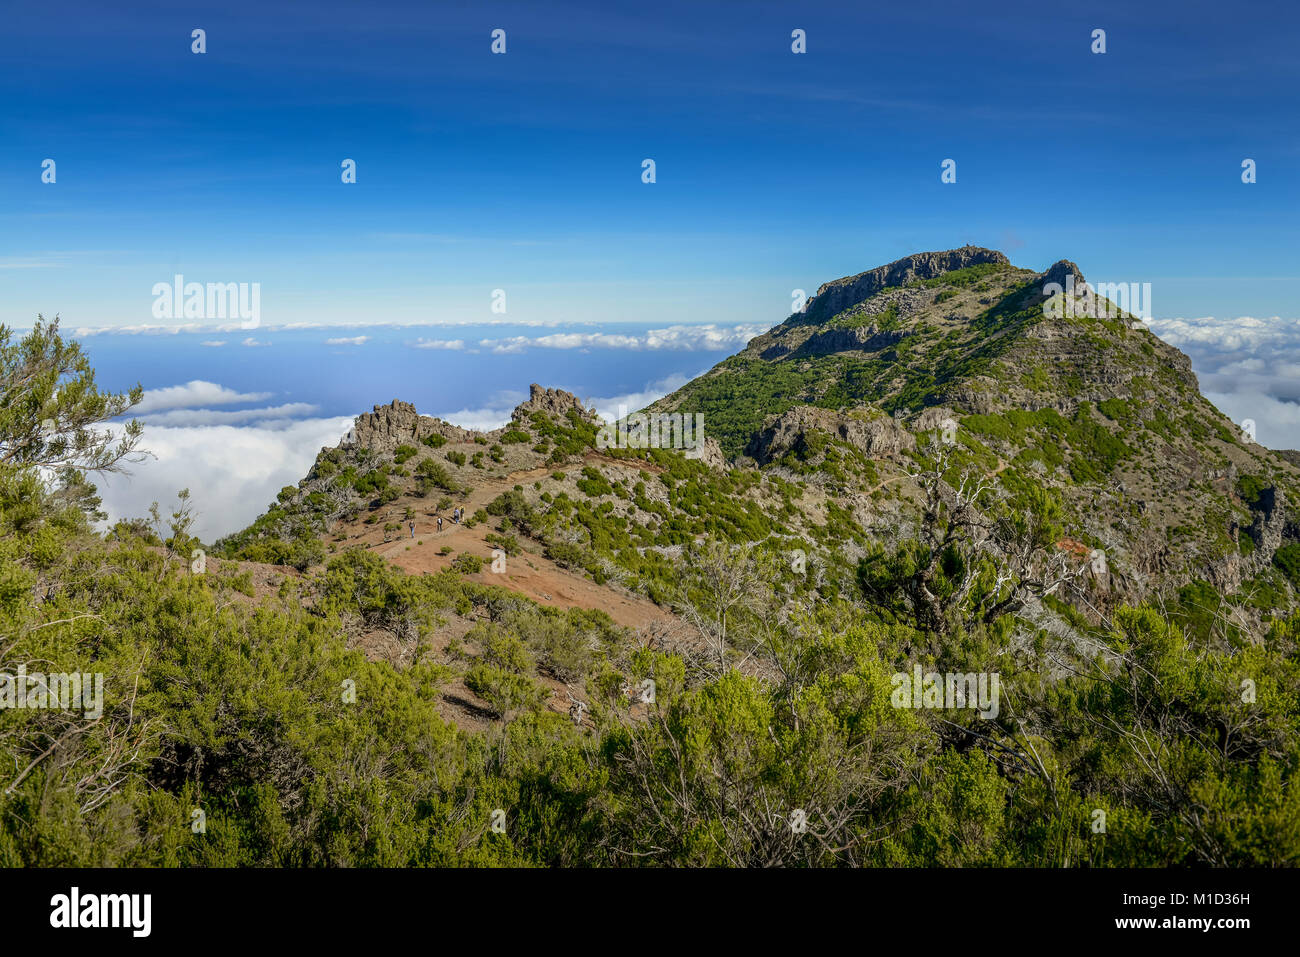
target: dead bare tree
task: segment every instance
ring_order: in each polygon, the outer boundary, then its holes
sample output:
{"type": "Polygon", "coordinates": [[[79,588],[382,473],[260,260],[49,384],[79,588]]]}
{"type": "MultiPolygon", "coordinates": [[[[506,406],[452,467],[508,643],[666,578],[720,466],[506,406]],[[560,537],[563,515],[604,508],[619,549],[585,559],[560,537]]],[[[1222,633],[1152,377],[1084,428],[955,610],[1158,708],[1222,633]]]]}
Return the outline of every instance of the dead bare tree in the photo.
{"type": "Polygon", "coordinates": [[[897,604],[900,594],[922,628],[944,636],[960,625],[987,624],[1023,608],[1029,601],[1053,594],[1085,573],[1087,565],[1071,561],[1071,556],[1056,547],[1056,530],[1052,523],[1052,506],[1046,499],[1018,511],[1005,507],[992,476],[966,466],[953,479],[952,447],[935,442],[925,450],[928,463],[907,473],[922,492],[921,513],[913,541],[903,543],[894,557],[879,551],[866,560],[859,581],[887,607],[897,604]]]}
{"type": "Polygon", "coordinates": [[[687,572],[678,600],[683,615],[709,645],[716,659],[719,674],[728,668],[727,656],[737,622],[757,607],[765,585],[749,545],[734,545],[711,540],[692,547],[685,559],[687,572]]]}

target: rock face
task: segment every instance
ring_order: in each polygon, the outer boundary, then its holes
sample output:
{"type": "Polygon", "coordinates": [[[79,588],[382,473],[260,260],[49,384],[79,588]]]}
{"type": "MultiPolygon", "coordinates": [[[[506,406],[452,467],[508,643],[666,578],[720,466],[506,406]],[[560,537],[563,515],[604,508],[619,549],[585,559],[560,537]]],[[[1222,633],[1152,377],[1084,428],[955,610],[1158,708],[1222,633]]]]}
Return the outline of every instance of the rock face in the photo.
{"type": "MultiPolygon", "coordinates": [[[[431,434],[438,434],[453,442],[472,442],[475,436],[500,434],[501,429],[486,433],[461,428],[439,418],[420,415],[412,403],[394,399],[389,405],[375,405],[372,412],[362,414],[355,419],[354,427],[340,444],[390,454],[401,444],[417,444],[431,434]]],[[[594,421],[594,417],[577,396],[559,389],[546,389],[537,384],[531,384],[529,399],[517,406],[512,415],[513,421],[525,421],[532,412],[542,411],[563,420],[570,409],[577,409],[584,417],[594,421]]]]}
{"type": "Polygon", "coordinates": [[[903,331],[879,331],[873,327],[862,327],[858,328],[832,328],[816,334],[809,338],[797,352],[801,355],[818,355],[849,351],[877,351],[897,343],[905,337],[903,331]]]}
{"type": "Polygon", "coordinates": [[[729,466],[721,447],[717,440],[706,436],[695,448],[686,452],[686,457],[699,460],[709,467],[725,471],[729,466]]]}
{"type": "Polygon", "coordinates": [[[810,431],[817,430],[828,433],[852,445],[869,457],[882,457],[915,447],[915,439],[891,419],[882,416],[867,418],[809,406],[800,406],[778,416],[765,428],[754,436],[745,450],[745,454],[762,466],[801,446],[810,431]]]}
{"type": "Polygon", "coordinates": [[[1285,499],[1281,489],[1275,486],[1271,486],[1260,491],[1257,508],[1249,533],[1255,544],[1256,549],[1252,556],[1257,567],[1262,568],[1270,564],[1276,552],[1283,544],[1283,535],[1286,523],[1285,499]]]}
{"type": "Polygon", "coordinates": [[[530,398],[516,407],[512,416],[513,421],[525,421],[531,413],[544,412],[562,421],[566,418],[569,411],[575,409],[585,418],[594,421],[595,417],[577,396],[564,390],[543,388],[540,384],[532,383],[530,387],[530,398]]]}
{"type": "Polygon", "coordinates": [[[388,406],[375,405],[372,412],[359,415],[355,420],[353,429],[345,441],[364,449],[375,451],[390,452],[398,445],[418,438],[420,417],[413,404],[394,399],[388,406]]]}
{"type": "Polygon", "coordinates": [[[762,359],[771,361],[779,358],[792,352],[794,347],[785,342],[775,342],[760,353],[762,359]]]}
{"type": "Polygon", "coordinates": [[[342,444],[378,452],[391,453],[401,444],[416,444],[431,434],[437,433],[452,441],[470,441],[475,433],[439,419],[418,414],[413,404],[394,399],[388,406],[375,405],[372,412],[359,415],[354,422],[354,426],[342,444]]]}
{"type": "Polygon", "coordinates": [[[1245,563],[1239,554],[1230,554],[1221,559],[1211,562],[1207,567],[1207,577],[1212,585],[1226,594],[1231,595],[1238,593],[1247,571],[1245,563]]]}
{"type": "Polygon", "coordinates": [[[1082,272],[1076,264],[1068,260],[1060,260],[1047,269],[1039,278],[1035,285],[1037,286],[1036,295],[1041,299],[1048,298],[1042,292],[1042,287],[1054,283],[1060,286],[1063,290],[1070,284],[1069,275],[1074,277],[1072,285],[1081,292],[1086,284],[1082,272]]]}
{"type": "Polygon", "coordinates": [[[1001,252],[980,247],[968,246],[959,249],[915,254],[869,271],[823,284],[805,305],[808,322],[823,322],[854,305],[867,299],[889,286],[900,286],[910,281],[936,278],[945,272],[982,264],[1009,264],[1007,257],[1001,252]]]}
{"type": "Polygon", "coordinates": [[[914,432],[938,431],[945,432],[957,429],[959,426],[957,418],[953,410],[945,406],[928,408],[919,413],[910,424],[914,432]]]}

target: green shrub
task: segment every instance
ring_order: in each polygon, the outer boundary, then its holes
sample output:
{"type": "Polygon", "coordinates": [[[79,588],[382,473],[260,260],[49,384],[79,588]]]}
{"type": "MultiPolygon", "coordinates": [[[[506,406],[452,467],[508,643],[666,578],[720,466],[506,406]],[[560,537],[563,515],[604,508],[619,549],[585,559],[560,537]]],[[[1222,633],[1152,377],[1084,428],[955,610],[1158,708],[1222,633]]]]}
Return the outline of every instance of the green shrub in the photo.
{"type": "Polygon", "coordinates": [[[1279,548],[1275,553],[1273,562],[1283,573],[1295,588],[1300,589],[1300,543],[1288,543],[1279,548]]]}
{"type": "Polygon", "coordinates": [[[484,559],[481,557],[468,552],[462,552],[451,563],[452,567],[457,571],[463,574],[470,575],[479,573],[482,569],[484,564],[484,559]]]}

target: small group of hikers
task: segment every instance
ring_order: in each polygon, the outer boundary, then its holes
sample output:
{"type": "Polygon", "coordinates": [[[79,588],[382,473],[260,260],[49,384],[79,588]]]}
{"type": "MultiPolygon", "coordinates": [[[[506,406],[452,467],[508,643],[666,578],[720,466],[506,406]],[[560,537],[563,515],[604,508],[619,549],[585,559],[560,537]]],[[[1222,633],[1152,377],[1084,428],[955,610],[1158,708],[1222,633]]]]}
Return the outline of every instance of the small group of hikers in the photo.
{"type": "MultiPolygon", "coordinates": [[[[461,520],[464,516],[465,509],[458,507],[453,509],[452,518],[453,523],[460,524],[461,520]]],[[[436,515],[436,522],[437,531],[442,533],[444,520],[441,515],[436,515]]],[[[408,523],[411,538],[415,538],[415,521],[411,519],[408,523]]]]}
{"type": "MultiPolygon", "coordinates": [[[[453,509],[452,516],[452,522],[455,524],[460,524],[461,520],[464,516],[464,508],[457,507],[453,509]]],[[[436,520],[438,533],[443,530],[443,516],[437,515],[436,520]]]]}

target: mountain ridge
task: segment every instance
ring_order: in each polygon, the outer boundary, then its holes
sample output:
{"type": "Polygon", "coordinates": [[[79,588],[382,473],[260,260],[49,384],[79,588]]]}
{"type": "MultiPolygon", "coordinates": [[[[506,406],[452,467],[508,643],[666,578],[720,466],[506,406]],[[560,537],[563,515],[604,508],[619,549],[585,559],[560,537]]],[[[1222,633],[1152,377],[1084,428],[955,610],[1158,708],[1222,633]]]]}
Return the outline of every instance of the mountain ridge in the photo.
{"type": "MultiPolygon", "coordinates": [[[[552,469],[552,476],[514,489],[523,527],[548,556],[593,578],[622,577],[653,598],[648,569],[685,541],[703,535],[803,537],[834,563],[915,527],[923,494],[914,472],[941,446],[954,468],[988,476],[993,498],[1012,510],[1032,508],[1044,495],[1059,510],[1074,547],[1109,555],[1108,603],[1202,580],[1232,596],[1267,579],[1267,589],[1289,594],[1272,569],[1278,552],[1297,540],[1300,469],[1287,459],[1251,442],[1201,395],[1189,359],[1093,292],[1076,263],[1063,259],[1040,271],[1016,267],[999,251],[972,246],[919,254],[822,285],[808,305],[689,383],[647,407],[647,414],[703,413],[709,453],[687,469],[676,449],[596,449],[598,418],[575,394],[534,384],[506,426],[486,432],[463,429],[397,400],[358,416],[353,431],[338,448],[323,450],[308,476],[256,524],[222,542],[224,552],[268,559],[257,541],[323,539],[338,519],[370,510],[371,522],[397,528],[403,502],[434,498],[451,504],[464,489],[552,469]],[[625,463],[678,474],[662,495],[625,463]],[[1050,283],[1071,289],[1070,309],[1053,308],[1050,283]]],[[[295,560],[320,560],[320,548],[309,545],[295,560]]]]}

